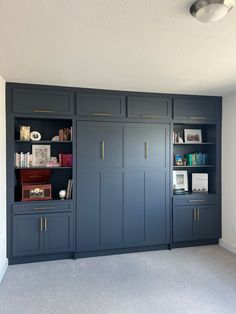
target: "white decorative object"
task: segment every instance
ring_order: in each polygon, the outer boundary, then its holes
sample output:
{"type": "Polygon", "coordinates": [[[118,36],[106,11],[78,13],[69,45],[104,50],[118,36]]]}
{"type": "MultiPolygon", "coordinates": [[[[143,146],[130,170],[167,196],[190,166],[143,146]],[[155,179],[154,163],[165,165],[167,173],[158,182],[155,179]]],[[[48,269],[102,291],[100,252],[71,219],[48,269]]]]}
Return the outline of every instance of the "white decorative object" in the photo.
{"type": "Polygon", "coordinates": [[[52,142],[53,140],[54,142],[59,141],[59,136],[55,136],[52,138],[52,142]]]}
{"type": "Polygon", "coordinates": [[[60,200],[64,200],[66,195],[66,191],[64,190],[60,190],[59,193],[59,197],[62,199],[60,200]]]}
{"type": "Polygon", "coordinates": [[[49,145],[32,145],[32,166],[35,167],[45,167],[48,162],[50,162],[50,156],[51,146],[49,145]]]}
{"type": "Polygon", "coordinates": [[[197,193],[208,193],[208,174],[206,173],[193,173],[192,176],[192,192],[197,193]]]}
{"type": "Polygon", "coordinates": [[[188,189],[188,179],[187,170],[175,170],[177,171],[173,171],[173,188],[176,189],[184,189],[187,193],[188,189]]]}
{"type": "Polygon", "coordinates": [[[35,141],[40,141],[41,139],[41,134],[40,133],[36,131],[32,131],[30,134],[30,140],[35,141]]]}

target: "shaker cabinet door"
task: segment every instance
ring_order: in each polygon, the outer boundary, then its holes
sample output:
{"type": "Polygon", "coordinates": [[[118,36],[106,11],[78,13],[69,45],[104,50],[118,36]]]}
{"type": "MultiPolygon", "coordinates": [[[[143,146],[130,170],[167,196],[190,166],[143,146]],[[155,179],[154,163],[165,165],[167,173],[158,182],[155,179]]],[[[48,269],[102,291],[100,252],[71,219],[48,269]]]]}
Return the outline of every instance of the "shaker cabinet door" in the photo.
{"type": "Polygon", "coordinates": [[[88,122],[78,122],[77,135],[78,166],[80,168],[109,168],[122,167],[122,127],[118,125],[95,122],[90,123],[88,122]]]}
{"type": "Polygon", "coordinates": [[[28,256],[43,253],[43,216],[35,214],[30,215],[14,215],[13,218],[13,257],[20,256],[28,256]]]}

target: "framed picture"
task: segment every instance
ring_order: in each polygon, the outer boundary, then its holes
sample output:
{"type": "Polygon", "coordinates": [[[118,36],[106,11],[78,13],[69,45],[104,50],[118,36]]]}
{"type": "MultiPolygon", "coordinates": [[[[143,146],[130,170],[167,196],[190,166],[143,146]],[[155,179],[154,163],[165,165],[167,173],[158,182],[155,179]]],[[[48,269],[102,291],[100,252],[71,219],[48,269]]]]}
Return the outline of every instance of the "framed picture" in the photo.
{"type": "Polygon", "coordinates": [[[175,165],[178,166],[182,166],[183,164],[183,157],[180,155],[175,155],[175,165]]]}
{"type": "Polygon", "coordinates": [[[20,140],[23,141],[30,141],[30,126],[20,126],[20,140]]]}
{"type": "Polygon", "coordinates": [[[176,189],[184,189],[187,193],[188,189],[188,179],[187,170],[175,170],[177,171],[173,171],[173,188],[176,189]]]}
{"type": "Polygon", "coordinates": [[[208,174],[206,173],[192,173],[192,192],[195,193],[208,193],[208,174]]]}
{"type": "Polygon", "coordinates": [[[45,167],[46,165],[50,160],[51,150],[51,146],[49,145],[32,145],[32,166],[35,167],[45,167]]]}
{"type": "Polygon", "coordinates": [[[184,135],[185,143],[202,143],[202,133],[201,129],[184,129],[184,135]]]}

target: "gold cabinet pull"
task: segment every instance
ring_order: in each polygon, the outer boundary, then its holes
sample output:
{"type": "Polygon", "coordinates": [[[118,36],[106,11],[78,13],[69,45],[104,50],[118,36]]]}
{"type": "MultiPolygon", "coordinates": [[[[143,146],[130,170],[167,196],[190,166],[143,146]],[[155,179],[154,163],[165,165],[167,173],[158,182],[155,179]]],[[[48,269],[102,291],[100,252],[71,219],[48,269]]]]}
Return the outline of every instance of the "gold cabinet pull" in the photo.
{"type": "Polygon", "coordinates": [[[104,160],[105,158],[105,143],[103,140],[101,143],[101,159],[104,160]]]}
{"type": "Polygon", "coordinates": [[[44,221],[44,231],[47,231],[47,218],[45,216],[44,221]]]}
{"type": "Polygon", "coordinates": [[[43,230],[43,218],[41,216],[39,220],[40,220],[40,232],[44,231],[43,230]]]}
{"type": "Polygon", "coordinates": [[[53,113],[56,111],[52,110],[46,110],[37,109],[33,110],[33,112],[38,113],[53,113]]]}
{"type": "Polygon", "coordinates": [[[145,159],[148,159],[148,142],[145,142],[145,159]]]}
{"type": "Polygon", "coordinates": [[[146,118],[160,118],[160,116],[158,115],[141,115],[141,117],[146,118]]]}
{"type": "Polygon", "coordinates": [[[193,218],[195,222],[197,219],[197,213],[195,208],[193,211],[193,218]]]}
{"type": "Polygon", "coordinates": [[[33,210],[41,210],[54,209],[54,207],[50,206],[52,207],[34,207],[33,210]]]}
{"type": "Polygon", "coordinates": [[[201,199],[197,200],[188,200],[189,203],[194,203],[201,202],[205,202],[205,200],[204,199],[201,199]]]}
{"type": "Polygon", "coordinates": [[[103,113],[93,112],[92,115],[95,116],[111,116],[111,113],[103,113]]]}
{"type": "Polygon", "coordinates": [[[197,219],[199,222],[200,218],[200,209],[197,209],[197,219]]]}
{"type": "Polygon", "coordinates": [[[206,118],[207,117],[199,116],[191,116],[188,118],[195,120],[205,120],[206,118]]]}

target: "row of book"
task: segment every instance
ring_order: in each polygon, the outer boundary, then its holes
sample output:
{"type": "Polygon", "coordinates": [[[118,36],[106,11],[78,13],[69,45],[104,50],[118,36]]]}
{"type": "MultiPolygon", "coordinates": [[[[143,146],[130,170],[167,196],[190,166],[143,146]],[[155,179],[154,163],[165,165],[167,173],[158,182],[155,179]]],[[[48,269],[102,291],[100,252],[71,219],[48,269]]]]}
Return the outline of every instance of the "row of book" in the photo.
{"type": "Polygon", "coordinates": [[[73,181],[74,180],[70,179],[68,181],[66,193],[66,197],[64,198],[69,199],[73,198],[72,197],[72,191],[73,185],[73,181]]]}
{"type": "Polygon", "coordinates": [[[187,165],[191,166],[206,165],[208,164],[208,154],[204,153],[194,153],[192,154],[188,154],[184,155],[186,159],[187,163],[187,165]]]}
{"type": "Polygon", "coordinates": [[[22,153],[15,153],[15,167],[20,168],[32,167],[32,154],[29,152],[25,153],[21,152],[22,153]]]}

